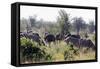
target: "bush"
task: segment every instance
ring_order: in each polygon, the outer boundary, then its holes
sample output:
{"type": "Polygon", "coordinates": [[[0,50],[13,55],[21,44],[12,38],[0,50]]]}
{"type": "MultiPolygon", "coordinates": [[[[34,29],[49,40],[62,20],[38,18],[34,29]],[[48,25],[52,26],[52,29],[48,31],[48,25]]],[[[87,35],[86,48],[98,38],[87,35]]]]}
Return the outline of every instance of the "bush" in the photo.
{"type": "Polygon", "coordinates": [[[41,60],[42,58],[43,56],[44,58],[44,51],[42,50],[41,49],[36,42],[33,41],[27,38],[24,37],[20,39],[21,44],[20,49],[20,57],[23,63],[24,62],[26,61],[30,62],[31,60],[31,62],[35,61],[36,62],[41,60]],[[24,60],[23,61],[23,59],[24,59],[24,60]]]}

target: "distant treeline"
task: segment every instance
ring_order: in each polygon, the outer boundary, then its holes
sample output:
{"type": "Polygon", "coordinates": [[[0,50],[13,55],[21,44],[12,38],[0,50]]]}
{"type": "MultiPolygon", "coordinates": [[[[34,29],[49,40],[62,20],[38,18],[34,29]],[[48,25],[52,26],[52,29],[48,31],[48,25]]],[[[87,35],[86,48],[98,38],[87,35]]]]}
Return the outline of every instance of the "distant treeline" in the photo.
{"type": "Polygon", "coordinates": [[[70,33],[80,34],[83,33],[87,33],[92,34],[90,33],[95,33],[95,24],[93,20],[89,21],[89,23],[85,23],[87,22],[81,17],[73,17],[70,21],[69,19],[69,15],[65,10],[61,10],[57,12],[59,13],[59,14],[57,18],[56,22],[50,21],[52,22],[48,21],[44,21],[43,19],[37,20],[35,16],[29,16],[29,19],[22,18],[20,21],[20,26],[21,32],[27,32],[31,30],[34,32],[38,32],[42,37],[41,33],[42,34],[45,32],[49,32],[53,34],[62,33],[64,35],[70,33]]]}

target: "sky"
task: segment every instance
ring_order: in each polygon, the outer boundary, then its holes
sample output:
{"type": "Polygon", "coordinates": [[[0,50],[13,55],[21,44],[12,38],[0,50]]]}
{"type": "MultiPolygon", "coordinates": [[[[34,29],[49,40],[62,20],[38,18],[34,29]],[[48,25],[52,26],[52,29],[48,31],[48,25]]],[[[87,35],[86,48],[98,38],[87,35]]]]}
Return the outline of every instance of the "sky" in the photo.
{"type": "Polygon", "coordinates": [[[91,20],[95,21],[95,10],[83,9],[78,9],[74,8],[76,9],[70,8],[64,8],[52,7],[48,7],[34,6],[20,6],[21,10],[20,8],[20,13],[21,19],[24,18],[28,19],[30,15],[31,16],[36,16],[37,21],[38,20],[43,19],[45,21],[55,21],[55,23],[57,19],[57,15],[58,17],[59,15],[58,11],[61,9],[65,10],[70,16],[70,20],[71,19],[74,17],[81,17],[87,22],[85,23],[89,23],[90,19],[91,20]]]}

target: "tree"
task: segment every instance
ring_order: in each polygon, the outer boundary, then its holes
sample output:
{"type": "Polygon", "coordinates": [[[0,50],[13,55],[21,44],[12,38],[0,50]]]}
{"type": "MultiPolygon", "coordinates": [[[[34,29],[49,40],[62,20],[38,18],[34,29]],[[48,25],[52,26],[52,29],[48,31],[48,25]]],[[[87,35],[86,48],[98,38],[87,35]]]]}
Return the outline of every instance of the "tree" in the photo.
{"type": "Polygon", "coordinates": [[[36,16],[32,17],[34,16],[30,16],[29,19],[31,26],[32,27],[34,27],[36,24],[36,16]]]}
{"type": "Polygon", "coordinates": [[[23,17],[20,21],[20,28],[21,32],[26,31],[27,31],[27,27],[26,29],[28,22],[28,20],[24,18],[23,17]]]}
{"type": "Polygon", "coordinates": [[[90,21],[89,24],[89,32],[92,33],[96,30],[95,29],[94,21],[90,21]]]}
{"type": "Polygon", "coordinates": [[[80,17],[79,18],[75,17],[71,20],[73,20],[73,23],[75,28],[77,32],[78,35],[81,29],[85,29],[86,27],[85,21],[80,17]]]}
{"type": "Polygon", "coordinates": [[[59,23],[61,30],[61,34],[64,35],[68,34],[69,32],[70,25],[69,18],[69,17],[65,10],[61,10],[60,9],[59,14],[57,21],[59,23]]]}

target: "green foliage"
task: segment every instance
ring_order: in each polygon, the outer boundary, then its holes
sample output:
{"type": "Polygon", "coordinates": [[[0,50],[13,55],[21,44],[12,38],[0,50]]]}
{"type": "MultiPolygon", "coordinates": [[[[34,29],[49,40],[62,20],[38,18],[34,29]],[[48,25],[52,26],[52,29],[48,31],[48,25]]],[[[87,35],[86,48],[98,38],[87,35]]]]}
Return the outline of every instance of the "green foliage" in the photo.
{"type": "Polygon", "coordinates": [[[22,37],[21,39],[20,37],[21,45],[22,46],[32,46],[32,41],[31,40],[24,37],[22,37]]]}
{"type": "Polygon", "coordinates": [[[29,61],[27,62],[31,62],[35,61],[36,62],[40,60],[44,57],[44,53],[46,53],[39,47],[38,43],[27,38],[23,37],[24,38],[20,38],[21,45],[20,48],[20,57],[22,62],[29,61]]]}

